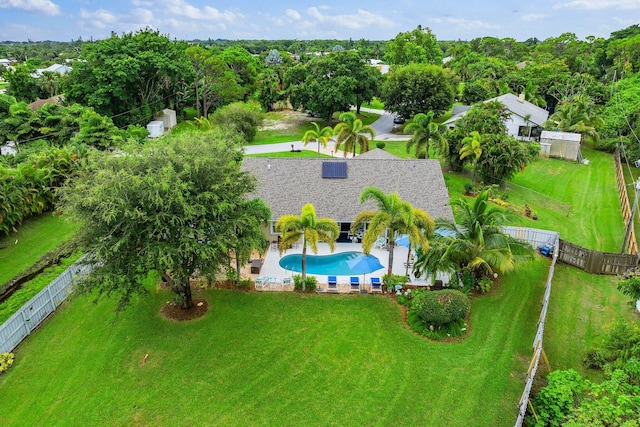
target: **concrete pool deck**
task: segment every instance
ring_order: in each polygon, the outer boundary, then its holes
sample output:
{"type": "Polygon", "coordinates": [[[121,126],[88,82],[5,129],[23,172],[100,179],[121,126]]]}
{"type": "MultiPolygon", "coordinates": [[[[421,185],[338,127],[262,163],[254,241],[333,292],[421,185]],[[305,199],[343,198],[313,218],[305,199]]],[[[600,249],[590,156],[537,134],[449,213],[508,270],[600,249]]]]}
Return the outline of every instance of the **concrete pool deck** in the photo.
{"type": "MultiPolygon", "coordinates": [[[[279,250],[273,246],[269,248],[264,257],[264,262],[260,274],[251,274],[253,280],[259,277],[271,278],[274,283],[282,283],[284,278],[290,278],[299,273],[286,270],[279,265],[280,258],[291,254],[302,253],[302,244],[283,252],[281,257],[279,250]]],[[[387,249],[373,248],[370,254],[377,257],[384,268],[365,275],[359,274],[361,288],[370,293],[370,276],[381,278],[386,274],[389,254],[387,249]]],[[[348,252],[353,251],[362,252],[362,247],[360,243],[336,243],[335,251],[331,252],[327,243],[319,243],[317,255],[327,255],[333,253],[348,252]]],[[[406,265],[409,248],[402,246],[395,246],[394,252],[393,273],[405,275],[406,265]]],[[[343,276],[337,275],[338,292],[343,293],[349,292],[350,276],[343,276]]],[[[415,278],[409,267],[409,272],[411,279],[411,284],[421,286],[431,285],[431,278],[415,278]]],[[[327,291],[328,275],[308,274],[317,277],[319,291],[327,291]]],[[[293,290],[293,286],[268,286],[263,290],[293,290]]],[[[316,255],[309,247],[306,255],[316,255]]]]}

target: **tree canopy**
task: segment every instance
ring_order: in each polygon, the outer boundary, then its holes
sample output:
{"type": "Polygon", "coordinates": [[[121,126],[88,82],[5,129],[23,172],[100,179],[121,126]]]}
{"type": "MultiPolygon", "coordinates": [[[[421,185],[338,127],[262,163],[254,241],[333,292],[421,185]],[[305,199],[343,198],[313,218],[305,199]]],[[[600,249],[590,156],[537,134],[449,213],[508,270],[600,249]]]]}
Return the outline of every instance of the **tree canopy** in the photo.
{"type": "Polygon", "coordinates": [[[232,136],[216,133],[183,134],[185,135],[145,147],[127,146],[120,155],[105,153],[96,154],[62,192],[61,209],[70,220],[83,224],[78,238],[96,267],[84,285],[85,290],[96,289],[100,295],[120,295],[119,307],[123,308],[133,295],[144,290],[140,283],[152,271],[158,271],[171,286],[185,309],[193,306],[189,279],[195,274],[210,277],[230,265],[229,250],[243,247],[237,230],[268,221],[270,214],[268,209],[255,209],[245,196],[255,188],[255,179],[241,170],[238,161],[239,145],[227,142],[232,136]]]}
{"type": "Polygon", "coordinates": [[[454,94],[451,77],[441,66],[425,64],[413,64],[394,69],[382,87],[381,99],[384,103],[387,110],[392,111],[406,117],[412,117],[420,113],[425,114],[432,110],[437,116],[449,109],[453,102],[454,94]]]}
{"type": "Polygon", "coordinates": [[[413,63],[441,64],[443,53],[438,44],[435,36],[429,28],[418,25],[414,30],[397,34],[395,38],[387,43],[386,48],[385,60],[392,65],[407,65],[413,63]]]}

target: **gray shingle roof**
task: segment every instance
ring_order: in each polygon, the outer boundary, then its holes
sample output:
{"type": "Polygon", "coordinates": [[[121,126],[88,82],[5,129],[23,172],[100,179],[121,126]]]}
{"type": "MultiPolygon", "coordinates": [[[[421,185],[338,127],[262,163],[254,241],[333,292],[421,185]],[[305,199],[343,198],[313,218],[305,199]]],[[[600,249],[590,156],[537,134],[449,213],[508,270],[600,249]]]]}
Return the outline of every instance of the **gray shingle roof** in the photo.
{"type": "MultiPolygon", "coordinates": [[[[548,111],[533,104],[525,100],[520,102],[519,97],[510,93],[509,93],[484,101],[485,102],[500,101],[510,112],[523,118],[528,114],[530,114],[529,122],[530,122],[534,125],[542,126],[547,119],[549,115],[548,111]]],[[[460,119],[466,114],[467,110],[455,114],[443,123],[448,125],[460,119]]]]}
{"type": "Polygon", "coordinates": [[[272,219],[276,219],[285,214],[299,215],[303,204],[313,203],[318,217],[329,217],[339,222],[350,222],[360,212],[366,209],[375,209],[375,205],[370,202],[360,205],[359,200],[361,191],[367,186],[377,187],[387,194],[396,191],[403,199],[408,201],[415,207],[427,211],[433,218],[442,217],[453,219],[448,193],[440,165],[437,160],[403,160],[381,150],[373,150],[354,159],[337,159],[333,161],[347,162],[347,179],[321,179],[322,162],[328,159],[304,158],[244,158],[243,169],[252,173],[258,180],[256,196],[266,201],[272,209],[272,219]]]}

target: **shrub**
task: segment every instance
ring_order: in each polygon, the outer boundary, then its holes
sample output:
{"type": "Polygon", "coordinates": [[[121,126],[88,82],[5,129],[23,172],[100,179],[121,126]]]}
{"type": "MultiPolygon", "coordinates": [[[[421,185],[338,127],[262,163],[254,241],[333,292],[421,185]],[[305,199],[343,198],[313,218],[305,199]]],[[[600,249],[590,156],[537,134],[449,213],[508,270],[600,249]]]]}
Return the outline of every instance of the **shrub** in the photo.
{"type": "Polygon", "coordinates": [[[548,385],[541,389],[532,401],[532,403],[541,422],[536,425],[553,426],[560,426],[567,418],[576,401],[577,397],[581,395],[585,385],[585,381],[573,368],[565,371],[561,370],[551,372],[547,377],[548,381],[548,385]]]}
{"type": "Polygon", "coordinates": [[[236,102],[217,109],[213,114],[208,117],[211,123],[224,127],[229,127],[233,128],[243,136],[246,142],[252,142],[262,121],[262,114],[260,105],[253,102],[248,103],[236,102]]]}
{"type": "MultiPolygon", "coordinates": [[[[304,281],[305,287],[305,292],[315,292],[317,288],[317,278],[314,276],[306,276],[304,281]]],[[[301,275],[294,275],[293,279],[294,281],[294,290],[302,292],[303,288],[303,283],[301,275]]]]}
{"type": "Polygon", "coordinates": [[[0,354],[0,374],[2,374],[8,370],[13,364],[14,360],[14,355],[11,353],[6,352],[0,354]]]}
{"type": "Polygon", "coordinates": [[[634,276],[619,281],[617,288],[622,293],[630,298],[629,305],[635,306],[636,302],[640,299],[640,277],[634,276]]]}
{"type": "Polygon", "coordinates": [[[417,158],[418,159],[425,159],[426,157],[426,150],[421,150],[418,155],[417,158]]]}
{"type": "Polygon", "coordinates": [[[386,147],[386,143],[382,141],[378,141],[377,143],[376,141],[376,147],[379,149],[384,149],[386,147]]]}
{"type": "Polygon", "coordinates": [[[408,279],[405,275],[399,275],[393,274],[389,279],[389,276],[385,274],[383,277],[383,284],[386,288],[388,293],[392,291],[397,284],[401,286],[407,283],[408,279]]]}
{"type": "Polygon", "coordinates": [[[451,323],[465,318],[470,311],[471,306],[469,298],[460,291],[449,289],[444,290],[427,292],[414,296],[410,310],[414,312],[421,320],[425,325],[437,327],[451,323]]]}
{"type": "Polygon", "coordinates": [[[480,279],[477,282],[475,287],[479,293],[484,294],[490,291],[493,284],[493,281],[489,278],[485,276],[480,279]]]}

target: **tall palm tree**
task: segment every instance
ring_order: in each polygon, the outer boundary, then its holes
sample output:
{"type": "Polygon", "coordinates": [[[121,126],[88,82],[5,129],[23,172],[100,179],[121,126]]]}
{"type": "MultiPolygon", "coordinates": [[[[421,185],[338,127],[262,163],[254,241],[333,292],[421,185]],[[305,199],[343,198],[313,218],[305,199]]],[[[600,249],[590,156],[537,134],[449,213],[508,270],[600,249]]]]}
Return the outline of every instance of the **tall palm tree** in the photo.
{"type": "Polygon", "coordinates": [[[482,154],[483,150],[482,145],[482,138],[480,134],[476,131],[472,131],[469,135],[462,140],[463,146],[459,152],[461,161],[467,157],[473,156],[473,165],[474,167],[472,181],[475,186],[476,179],[476,175],[477,163],[482,154]]]}
{"type": "Polygon", "coordinates": [[[340,229],[337,223],[331,218],[317,218],[314,206],[309,203],[303,206],[301,212],[301,216],[289,215],[284,215],[279,218],[275,224],[275,228],[277,232],[282,234],[279,246],[280,252],[286,250],[302,238],[303,242],[301,275],[302,273],[303,290],[305,290],[304,283],[306,276],[306,261],[307,245],[317,254],[317,246],[319,242],[323,242],[328,243],[332,253],[335,248],[335,243],[340,233],[340,229]]]}
{"type": "Polygon", "coordinates": [[[405,133],[412,133],[413,137],[407,141],[406,148],[408,154],[414,146],[415,148],[415,157],[418,158],[422,148],[426,149],[425,159],[429,159],[429,149],[431,143],[435,143],[436,152],[445,156],[448,150],[448,145],[443,135],[447,128],[445,125],[437,123],[433,120],[434,116],[434,112],[430,110],[427,114],[421,113],[415,115],[411,123],[405,125],[405,133]]]}
{"type": "Polygon", "coordinates": [[[596,128],[603,126],[604,122],[596,113],[596,107],[592,100],[585,94],[579,94],[574,96],[569,100],[561,103],[545,123],[545,127],[550,128],[556,128],[566,132],[574,132],[581,133],[587,139],[594,141],[599,140],[599,133],[596,128]]]}
{"type": "Polygon", "coordinates": [[[352,112],[345,112],[338,117],[342,121],[336,125],[334,129],[334,133],[337,138],[338,147],[342,146],[345,158],[348,152],[352,152],[355,158],[356,153],[356,148],[359,147],[361,153],[369,151],[369,140],[375,138],[375,130],[369,125],[364,125],[362,121],[352,112]],[[370,135],[369,139],[366,135],[370,135]]]}
{"type": "Polygon", "coordinates": [[[370,200],[376,204],[378,210],[369,210],[358,213],[351,227],[352,232],[355,232],[363,227],[367,227],[362,239],[363,251],[368,254],[379,237],[386,236],[389,242],[388,277],[392,275],[395,241],[398,234],[407,234],[412,247],[428,248],[429,244],[428,237],[432,235],[434,230],[434,222],[426,211],[413,207],[409,202],[401,199],[397,192],[386,194],[376,187],[365,187],[360,196],[360,203],[370,200]]]}
{"type": "Polygon", "coordinates": [[[495,273],[503,273],[514,269],[517,261],[533,257],[535,250],[526,242],[515,239],[501,231],[501,226],[506,224],[508,218],[504,211],[490,206],[489,194],[486,190],[478,196],[471,206],[465,198],[455,200],[451,202],[459,223],[446,219],[437,219],[436,226],[440,232],[433,237],[431,246],[428,250],[419,252],[414,268],[414,273],[419,277],[425,272],[449,271],[453,273],[468,272],[477,280],[484,276],[491,277],[495,273]]]}
{"type": "Polygon", "coordinates": [[[329,126],[320,129],[316,122],[311,122],[315,129],[311,129],[306,131],[302,139],[303,140],[305,147],[309,141],[316,141],[318,145],[318,158],[321,144],[326,149],[327,143],[334,137],[333,129],[329,126]]]}

